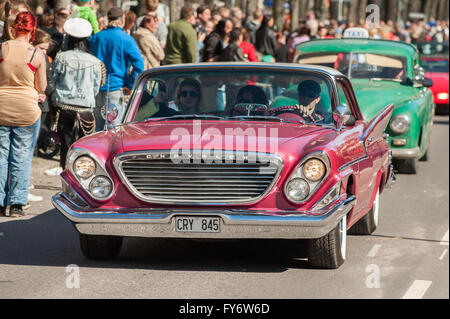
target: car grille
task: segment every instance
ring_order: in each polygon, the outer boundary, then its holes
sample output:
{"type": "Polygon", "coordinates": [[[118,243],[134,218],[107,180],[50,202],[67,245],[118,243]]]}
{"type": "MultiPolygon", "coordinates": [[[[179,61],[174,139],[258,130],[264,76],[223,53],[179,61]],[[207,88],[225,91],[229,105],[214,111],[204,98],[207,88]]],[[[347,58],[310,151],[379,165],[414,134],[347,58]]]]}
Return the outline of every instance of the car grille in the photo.
{"type": "Polygon", "coordinates": [[[269,192],[278,177],[282,167],[282,161],[274,155],[262,153],[247,153],[227,152],[214,160],[203,159],[194,152],[189,153],[189,155],[175,160],[171,157],[169,152],[141,152],[124,154],[115,158],[115,166],[130,191],[143,201],[159,203],[194,204],[203,203],[221,205],[229,203],[248,203],[256,201],[269,192]]]}

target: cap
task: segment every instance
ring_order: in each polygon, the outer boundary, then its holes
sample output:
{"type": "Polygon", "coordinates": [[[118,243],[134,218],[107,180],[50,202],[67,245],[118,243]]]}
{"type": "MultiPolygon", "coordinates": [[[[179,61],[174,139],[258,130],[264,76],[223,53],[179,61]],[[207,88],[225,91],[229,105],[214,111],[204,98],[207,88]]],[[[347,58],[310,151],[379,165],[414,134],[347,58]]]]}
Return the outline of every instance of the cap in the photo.
{"type": "Polygon", "coordinates": [[[317,94],[315,95],[319,95],[321,91],[320,85],[315,81],[313,80],[305,80],[299,84],[297,90],[298,92],[303,91],[307,91],[317,94]]]}
{"type": "Polygon", "coordinates": [[[108,20],[111,21],[121,18],[124,14],[123,10],[119,7],[113,7],[109,9],[107,13],[108,20]]]}
{"type": "Polygon", "coordinates": [[[69,18],[64,24],[63,28],[66,33],[71,36],[77,38],[86,38],[91,36],[92,32],[92,27],[90,23],[86,20],[81,18],[69,18]]]}

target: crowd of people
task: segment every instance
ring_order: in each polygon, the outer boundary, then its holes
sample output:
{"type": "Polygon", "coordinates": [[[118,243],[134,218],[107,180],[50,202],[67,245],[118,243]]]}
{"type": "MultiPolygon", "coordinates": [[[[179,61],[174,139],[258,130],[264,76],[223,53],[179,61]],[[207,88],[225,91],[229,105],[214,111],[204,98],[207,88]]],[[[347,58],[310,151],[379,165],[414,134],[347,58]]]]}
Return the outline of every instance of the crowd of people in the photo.
{"type": "Polygon", "coordinates": [[[403,25],[389,21],[372,28],[363,21],[356,25],[332,20],[319,21],[312,12],[306,13],[295,30],[290,30],[290,16],[286,14],[283,29],[276,30],[273,17],[262,8],[257,8],[250,17],[245,17],[243,11],[237,7],[216,6],[210,7],[202,5],[195,7],[188,5],[181,8],[180,19],[170,20],[167,8],[156,0],[145,0],[146,13],[139,17],[131,10],[124,11],[119,7],[110,7],[106,14],[100,13],[98,0],[79,0],[61,8],[37,8],[33,11],[26,0],[0,0],[0,215],[6,215],[6,206],[10,207],[9,216],[24,216],[23,207],[34,198],[29,192],[31,162],[39,133],[51,127],[55,127],[61,143],[60,164],[55,173],[62,171],[70,145],[79,138],[105,128],[104,107],[108,102],[116,106],[117,115],[112,125],[121,121],[136,76],[144,70],[166,64],[225,61],[274,62],[291,62],[295,48],[299,43],[313,39],[338,38],[342,36],[345,29],[351,27],[362,27],[368,29],[370,37],[410,42],[435,41],[440,42],[449,40],[449,21],[411,21],[403,25]]]}

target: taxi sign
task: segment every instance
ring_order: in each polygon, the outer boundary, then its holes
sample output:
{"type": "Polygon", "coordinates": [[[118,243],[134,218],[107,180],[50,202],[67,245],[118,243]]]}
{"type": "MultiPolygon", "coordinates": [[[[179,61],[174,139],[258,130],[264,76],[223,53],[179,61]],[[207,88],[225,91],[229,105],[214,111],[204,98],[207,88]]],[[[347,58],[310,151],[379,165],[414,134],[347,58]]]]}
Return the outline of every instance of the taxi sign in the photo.
{"type": "Polygon", "coordinates": [[[369,38],[369,34],[367,30],[363,28],[348,28],[344,31],[343,38],[369,38]]]}

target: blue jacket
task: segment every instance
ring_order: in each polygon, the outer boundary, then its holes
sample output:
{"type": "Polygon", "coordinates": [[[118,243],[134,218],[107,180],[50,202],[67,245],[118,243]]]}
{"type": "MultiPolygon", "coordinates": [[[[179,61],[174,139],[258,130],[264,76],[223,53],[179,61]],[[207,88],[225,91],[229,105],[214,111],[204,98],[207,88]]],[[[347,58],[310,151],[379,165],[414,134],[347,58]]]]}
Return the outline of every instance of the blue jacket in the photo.
{"type": "Polygon", "coordinates": [[[137,75],[144,70],[143,60],[138,47],[134,39],[119,27],[110,27],[93,35],[90,39],[91,52],[104,63],[107,71],[107,77],[105,85],[100,88],[100,91],[107,91],[108,74],[110,77],[109,87],[110,91],[118,90],[124,87],[132,88],[137,75]],[[130,65],[132,68],[130,75],[129,73],[130,65]]]}

